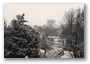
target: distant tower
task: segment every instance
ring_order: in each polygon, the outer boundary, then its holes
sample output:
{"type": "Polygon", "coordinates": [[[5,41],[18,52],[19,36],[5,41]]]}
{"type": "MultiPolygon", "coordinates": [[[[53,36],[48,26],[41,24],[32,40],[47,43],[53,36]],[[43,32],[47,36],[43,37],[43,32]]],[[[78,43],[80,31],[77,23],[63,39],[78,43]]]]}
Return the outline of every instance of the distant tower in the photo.
{"type": "Polygon", "coordinates": [[[58,26],[59,25],[55,24],[55,20],[53,19],[49,19],[48,18],[47,23],[45,26],[54,28],[58,28],[58,26]]]}

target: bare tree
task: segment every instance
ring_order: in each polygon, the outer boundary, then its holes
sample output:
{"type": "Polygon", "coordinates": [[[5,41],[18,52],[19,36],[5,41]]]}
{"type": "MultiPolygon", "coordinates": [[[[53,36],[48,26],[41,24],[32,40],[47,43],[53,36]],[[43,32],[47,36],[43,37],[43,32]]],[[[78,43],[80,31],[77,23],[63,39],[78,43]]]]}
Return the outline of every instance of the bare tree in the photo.
{"type": "Polygon", "coordinates": [[[61,33],[64,38],[66,39],[67,43],[66,44],[66,48],[64,49],[66,49],[70,52],[71,50],[74,54],[74,56],[75,58],[84,57],[84,52],[83,54],[84,46],[83,48],[84,42],[84,24],[83,26],[84,20],[84,10],[78,9],[76,11],[74,10],[70,10],[69,12],[65,13],[65,17],[64,18],[66,22],[67,23],[63,26],[62,27],[62,33],[61,33]]]}

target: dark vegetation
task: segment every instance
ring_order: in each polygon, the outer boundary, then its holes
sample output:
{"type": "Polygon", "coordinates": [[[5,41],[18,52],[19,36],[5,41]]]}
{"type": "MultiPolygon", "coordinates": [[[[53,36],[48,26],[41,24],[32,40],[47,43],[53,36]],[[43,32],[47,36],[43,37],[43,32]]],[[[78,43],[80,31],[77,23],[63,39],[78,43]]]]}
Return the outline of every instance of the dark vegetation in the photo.
{"type": "Polygon", "coordinates": [[[28,21],[24,20],[24,13],[21,17],[21,15],[17,15],[16,18],[18,19],[13,19],[10,25],[7,26],[6,21],[4,24],[4,57],[7,58],[25,58],[23,57],[28,56],[30,58],[38,58],[39,57],[39,53],[38,50],[39,52],[39,48],[38,44],[40,41],[39,35],[38,32],[34,31],[36,30],[34,29],[30,26],[23,23],[27,22],[28,21]]]}
{"type": "Polygon", "coordinates": [[[71,10],[65,13],[65,15],[64,19],[66,23],[67,24],[63,24],[61,27],[62,27],[62,33],[61,34],[62,38],[65,38],[67,43],[66,42],[66,46],[65,49],[69,51],[72,51],[74,53],[74,57],[77,58],[83,58],[84,56],[84,10],[83,9],[81,10],[82,9],[78,9],[75,11],[76,10],[71,10]]]}
{"type": "Polygon", "coordinates": [[[51,50],[52,48],[52,42],[48,40],[47,36],[57,36],[57,34],[60,38],[65,39],[66,39],[66,44],[63,49],[66,50],[70,51],[68,52],[73,52],[74,57],[77,58],[83,58],[84,56],[84,9],[79,9],[75,10],[71,10],[65,13],[64,18],[64,20],[62,20],[66,23],[64,24],[62,24],[58,29],[49,27],[36,26],[38,27],[33,28],[30,26],[24,23],[27,22],[29,22],[24,19],[24,14],[20,15],[16,15],[16,19],[13,19],[10,24],[11,25],[7,25],[7,23],[8,22],[4,21],[4,57],[7,58],[25,58],[27,56],[30,58],[38,58],[40,57],[40,53],[39,50],[42,49],[45,51],[43,57],[46,57],[46,54],[47,50],[51,50]]]}

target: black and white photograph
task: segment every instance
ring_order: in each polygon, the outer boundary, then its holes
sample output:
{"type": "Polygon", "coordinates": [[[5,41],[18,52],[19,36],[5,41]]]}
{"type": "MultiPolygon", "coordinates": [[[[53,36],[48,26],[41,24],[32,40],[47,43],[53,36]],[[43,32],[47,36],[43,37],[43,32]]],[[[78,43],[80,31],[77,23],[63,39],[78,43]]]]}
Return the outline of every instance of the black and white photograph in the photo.
{"type": "Polygon", "coordinates": [[[4,58],[84,58],[85,54],[84,56],[84,4],[49,4],[43,4],[45,3],[39,4],[23,4],[5,3],[3,7],[3,19],[4,27],[4,58]]]}

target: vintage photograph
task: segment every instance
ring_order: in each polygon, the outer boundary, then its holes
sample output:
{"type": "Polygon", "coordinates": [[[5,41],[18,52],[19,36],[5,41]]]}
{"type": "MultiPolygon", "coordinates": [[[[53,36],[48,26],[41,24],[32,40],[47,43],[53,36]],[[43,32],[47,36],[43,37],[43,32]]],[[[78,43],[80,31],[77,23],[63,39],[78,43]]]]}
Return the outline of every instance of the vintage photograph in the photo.
{"type": "Polygon", "coordinates": [[[4,4],[3,9],[4,33],[4,58],[84,58],[84,4],[4,4]]]}

